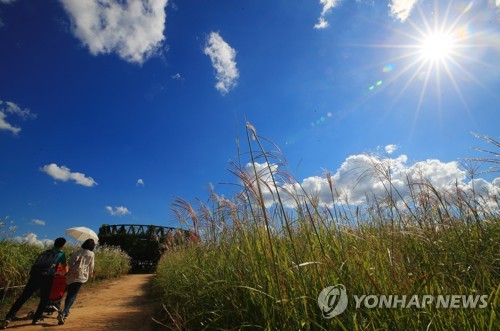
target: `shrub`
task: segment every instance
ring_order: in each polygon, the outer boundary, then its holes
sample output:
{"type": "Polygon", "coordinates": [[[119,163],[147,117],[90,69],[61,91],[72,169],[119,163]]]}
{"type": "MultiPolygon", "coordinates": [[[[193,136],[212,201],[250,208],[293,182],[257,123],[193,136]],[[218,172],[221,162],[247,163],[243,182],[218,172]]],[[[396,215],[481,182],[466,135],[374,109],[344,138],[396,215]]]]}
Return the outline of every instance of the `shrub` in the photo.
{"type": "MultiPolygon", "coordinates": [[[[26,284],[31,266],[38,254],[42,252],[44,248],[37,245],[23,243],[19,243],[8,240],[0,240],[0,288],[5,287],[10,280],[10,286],[26,284]]],[[[118,277],[129,272],[130,265],[130,258],[122,251],[118,247],[98,246],[95,251],[95,271],[94,279],[105,279],[118,277]]],[[[72,252],[80,249],[80,246],[75,246],[68,244],[64,246],[63,250],[68,258],[72,252]]]]}
{"type": "Polygon", "coordinates": [[[95,251],[95,272],[94,279],[107,279],[111,278],[118,277],[129,272],[130,266],[130,257],[118,247],[110,246],[99,246],[95,251]]]}

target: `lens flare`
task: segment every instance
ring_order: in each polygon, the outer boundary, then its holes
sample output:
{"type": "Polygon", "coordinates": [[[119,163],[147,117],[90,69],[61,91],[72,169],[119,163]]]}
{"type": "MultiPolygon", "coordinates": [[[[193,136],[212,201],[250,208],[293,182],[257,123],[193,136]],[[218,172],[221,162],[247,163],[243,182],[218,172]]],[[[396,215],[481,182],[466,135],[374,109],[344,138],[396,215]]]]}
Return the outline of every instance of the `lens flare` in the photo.
{"type": "Polygon", "coordinates": [[[394,68],[394,66],[390,64],[388,65],[387,65],[383,68],[383,72],[386,73],[387,73],[393,70],[394,68]]]}
{"type": "Polygon", "coordinates": [[[333,113],[332,112],[328,112],[327,111],[326,116],[321,116],[317,119],[310,123],[310,125],[311,127],[318,126],[325,123],[333,117],[333,113]]]}
{"type": "Polygon", "coordinates": [[[378,81],[374,84],[372,85],[368,88],[370,92],[371,91],[375,90],[375,88],[381,86],[383,82],[384,81],[380,80],[378,81]]]}

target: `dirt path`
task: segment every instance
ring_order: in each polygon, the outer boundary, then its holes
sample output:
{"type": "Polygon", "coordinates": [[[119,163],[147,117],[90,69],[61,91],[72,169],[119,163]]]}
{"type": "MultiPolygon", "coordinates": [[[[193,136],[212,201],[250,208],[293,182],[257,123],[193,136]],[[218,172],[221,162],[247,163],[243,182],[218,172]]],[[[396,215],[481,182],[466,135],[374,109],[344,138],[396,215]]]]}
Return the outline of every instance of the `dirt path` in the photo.
{"type": "MultiPolygon", "coordinates": [[[[153,323],[151,319],[154,313],[156,305],[151,299],[152,275],[126,275],[119,279],[106,282],[96,285],[84,285],[71,309],[71,314],[64,325],[59,326],[55,314],[50,316],[44,315],[45,321],[39,325],[31,325],[31,319],[15,320],[9,325],[8,329],[28,331],[33,330],[45,330],[50,327],[59,331],[68,330],[143,330],[148,331],[152,330],[153,323]]],[[[36,304],[32,305],[26,304],[17,315],[21,317],[26,316],[27,312],[36,308],[36,304]]]]}

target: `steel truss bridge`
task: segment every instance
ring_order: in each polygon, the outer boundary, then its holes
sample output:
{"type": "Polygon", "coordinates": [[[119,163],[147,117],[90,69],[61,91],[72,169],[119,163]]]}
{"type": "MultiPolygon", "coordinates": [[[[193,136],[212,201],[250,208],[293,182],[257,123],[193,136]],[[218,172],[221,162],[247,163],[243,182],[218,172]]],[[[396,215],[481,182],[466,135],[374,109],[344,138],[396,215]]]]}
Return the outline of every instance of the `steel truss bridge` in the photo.
{"type": "Polygon", "coordinates": [[[111,246],[118,246],[131,257],[132,272],[150,272],[154,270],[161,256],[165,250],[172,249],[189,242],[192,232],[178,228],[153,225],[133,224],[103,224],[99,230],[99,243],[111,246]]]}

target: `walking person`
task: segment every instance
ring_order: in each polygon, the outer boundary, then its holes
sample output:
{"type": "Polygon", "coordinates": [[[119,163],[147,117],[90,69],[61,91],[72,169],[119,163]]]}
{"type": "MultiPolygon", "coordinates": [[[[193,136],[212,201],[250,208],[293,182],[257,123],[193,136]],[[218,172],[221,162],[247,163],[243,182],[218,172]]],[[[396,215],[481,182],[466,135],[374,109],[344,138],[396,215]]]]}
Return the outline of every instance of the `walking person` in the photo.
{"type": "Polygon", "coordinates": [[[72,306],[83,283],[87,282],[89,278],[94,272],[94,251],[95,243],[93,239],[87,239],[82,245],[80,250],[79,250],[70,257],[68,262],[69,270],[66,276],[67,288],[67,292],[63,311],[59,313],[58,317],[59,325],[63,325],[69,315],[71,306],[72,306]]]}
{"type": "Polygon", "coordinates": [[[43,321],[42,314],[49,300],[50,291],[55,272],[61,264],[65,271],[66,265],[66,256],[61,250],[66,242],[66,239],[61,237],[55,240],[53,249],[45,251],[38,256],[30,271],[30,276],[20,297],[14,302],[6,316],[4,321],[0,325],[0,329],[6,329],[10,322],[15,318],[17,313],[27,300],[38,290],[40,290],[40,301],[36,311],[33,316],[32,324],[37,324],[43,321]]]}

